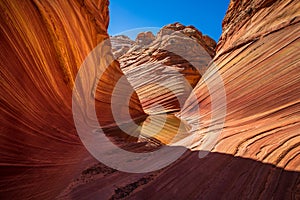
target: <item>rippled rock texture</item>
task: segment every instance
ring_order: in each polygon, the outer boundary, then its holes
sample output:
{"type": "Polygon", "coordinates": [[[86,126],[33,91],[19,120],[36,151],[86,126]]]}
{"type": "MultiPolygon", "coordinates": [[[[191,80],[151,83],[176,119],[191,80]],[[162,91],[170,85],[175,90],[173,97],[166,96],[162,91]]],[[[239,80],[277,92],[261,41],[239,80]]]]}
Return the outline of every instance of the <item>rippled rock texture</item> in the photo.
{"type": "MultiPolygon", "coordinates": [[[[216,68],[223,81],[226,92],[227,110],[226,123],[214,151],[227,153],[237,156],[251,158],[266,163],[270,163],[288,170],[300,170],[300,138],[299,134],[300,126],[299,116],[300,104],[300,69],[299,65],[300,57],[298,51],[300,43],[299,36],[300,29],[299,16],[300,3],[295,1],[231,1],[229,8],[223,23],[223,32],[214,61],[214,65],[208,69],[208,73],[216,68]]],[[[200,132],[206,131],[210,121],[207,116],[211,114],[211,100],[207,95],[208,91],[207,85],[213,85],[215,80],[208,78],[205,82],[200,80],[195,90],[203,115],[199,119],[204,126],[198,128],[200,132]]],[[[188,121],[196,121],[193,110],[194,100],[187,100],[185,108],[182,109],[181,116],[188,121]]],[[[218,96],[214,101],[219,102],[218,96]]],[[[222,109],[222,105],[216,109],[222,109]]]]}
{"type": "Polygon", "coordinates": [[[115,57],[119,57],[123,55],[127,52],[128,52],[131,47],[135,44],[135,42],[131,40],[128,36],[122,35],[116,35],[118,36],[114,36],[110,37],[110,39],[112,47],[112,51],[115,56],[115,57]]]}
{"type": "MultiPolygon", "coordinates": [[[[93,160],[82,145],[76,132],[72,115],[72,90],[77,72],[83,61],[94,47],[108,38],[107,29],[109,19],[108,12],[108,1],[104,0],[96,1],[16,1],[0,1],[0,31],[1,95],[1,130],[0,139],[1,151],[0,158],[1,162],[0,199],[52,199],[57,196],[84,167],[87,160],[93,160]]],[[[96,93],[92,94],[96,99],[95,104],[100,112],[99,123],[104,126],[113,126],[114,122],[110,106],[112,90],[117,80],[123,75],[117,62],[112,62],[113,58],[108,43],[101,51],[106,56],[94,63],[103,74],[99,82],[96,93]]],[[[140,117],[143,113],[135,92],[131,97],[130,105],[132,109],[130,114],[134,117],[140,117]]],[[[123,87],[132,87],[127,83],[123,87]]],[[[122,116],[122,112],[118,113],[122,116]]]]}
{"type": "MultiPolygon", "coordinates": [[[[247,199],[299,199],[300,195],[300,140],[299,136],[300,124],[300,69],[299,42],[300,24],[299,20],[300,2],[291,0],[284,1],[256,0],[231,1],[223,23],[223,34],[216,48],[212,40],[200,34],[192,27],[185,27],[179,24],[170,25],[162,29],[147,49],[135,49],[120,57],[121,66],[113,59],[107,33],[108,20],[108,0],[65,1],[5,0],[0,2],[0,24],[1,110],[0,199],[109,199],[247,199]],[[82,86],[90,88],[91,82],[100,78],[96,88],[90,90],[89,96],[82,98],[75,98],[75,104],[80,104],[94,98],[99,122],[103,126],[110,130],[116,125],[113,116],[111,102],[114,87],[124,74],[129,78],[123,80],[117,99],[128,99],[130,116],[137,119],[142,116],[146,118],[142,123],[140,143],[123,143],[113,131],[114,140],[126,149],[134,151],[145,150],[150,133],[148,122],[161,123],[159,115],[146,117],[144,111],[148,114],[156,114],[161,112],[180,111],[174,116],[168,116],[165,127],[155,139],[166,144],[170,143],[170,130],[190,131],[191,126],[194,133],[208,137],[221,129],[214,151],[204,158],[199,160],[198,154],[203,152],[200,139],[179,159],[171,165],[158,171],[141,174],[124,173],[107,167],[93,159],[84,147],[78,136],[74,125],[72,113],[72,90],[79,68],[90,51],[100,43],[104,44],[100,50],[104,57],[91,64],[99,67],[86,71],[93,79],[80,79],[82,86]],[[170,54],[171,50],[157,51],[155,47],[167,47],[170,40],[164,40],[164,35],[179,40],[178,34],[189,35],[193,41],[198,40],[199,44],[214,61],[204,68],[205,74],[190,74],[198,65],[189,59],[170,54]],[[183,95],[184,104],[179,111],[178,103],[174,103],[168,92],[157,86],[160,96],[153,92],[155,82],[141,65],[162,66],[169,72],[180,61],[179,72],[188,80],[182,84],[169,78],[170,74],[157,76],[167,79],[171,88],[193,92],[197,98],[183,95]],[[222,78],[227,104],[223,104],[222,94],[215,74],[222,78]],[[222,119],[217,114],[226,110],[224,128],[222,119]],[[137,92],[128,97],[124,91],[133,89],[137,92]],[[177,126],[180,119],[189,125],[183,127],[177,126]],[[161,96],[165,96],[161,102],[163,107],[155,106],[161,96]],[[188,91],[183,86],[188,83],[193,87],[188,91]],[[146,75],[142,80],[134,76],[146,75]],[[150,80],[149,85],[142,81],[150,80]],[[94,77],[100,73],[102,77],[94,77]]],[[[119,104],[119,119],[126,121],[125,108],[119,104]]],[[[79,112],[89,117],[89,110],[84,108],[79,112]]],[[[186,41],[181,44],[190,44],[186,41]]]]}
{"type": "MultiPolygon", "coordinates": [[[[137,93],[143,108],[147,114],[153,114],[179,111],[183,104],[206,70],[209,63],[214,55],[214,49],[216,44],[212,39],[207,36],[202,35],[202,33],[192,26],[185,26],[179,23],[174,23],[164,27],[158,32],[156,38],[151,32],[147,32],[138,34],[135,43],[125,54],[121,56],[116,52],[115,57],[119,60],[122,70],[137,93]]],[[[117,47],[118,45],[114,42],[117,47]]]]}

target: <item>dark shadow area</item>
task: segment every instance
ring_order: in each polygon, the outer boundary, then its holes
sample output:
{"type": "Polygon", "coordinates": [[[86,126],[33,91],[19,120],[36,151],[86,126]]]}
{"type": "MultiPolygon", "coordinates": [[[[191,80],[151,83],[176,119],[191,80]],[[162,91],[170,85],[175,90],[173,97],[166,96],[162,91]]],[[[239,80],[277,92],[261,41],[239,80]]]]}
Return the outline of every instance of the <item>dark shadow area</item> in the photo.
{"type": "Polygon", "coordinates": [[[100,163],[92,166],[84,171],[69,187],[62,195],[62,198],[71,199],[214,199],[218,200],[223,199],[272,199],[276,200],[289,199],[300,199],[300,172],[286,171],[271,164],[266,164],[254,160],[221,153],[211,153],[203,159],[198,158],[199,151],[192,152],[188,149],[178,160],[169,166],[154,172],[142,174],[133,174],[121,172],[110,168],[100,163]]]}

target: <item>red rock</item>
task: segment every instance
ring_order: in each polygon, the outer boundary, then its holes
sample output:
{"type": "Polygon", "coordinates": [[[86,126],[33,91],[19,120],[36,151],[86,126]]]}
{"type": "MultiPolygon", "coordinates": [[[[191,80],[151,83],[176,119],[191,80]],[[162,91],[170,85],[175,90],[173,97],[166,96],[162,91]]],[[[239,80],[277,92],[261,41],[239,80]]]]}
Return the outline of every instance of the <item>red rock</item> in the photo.
{"type": "Polygon", "coordinates": [[[186,99],[189,95],[192,89],[197,83],[201,77],[201,73],[205,72],[208,64],[214,54],[213,52],[216,45],[213,40],[207,36],[203,36],[202,33],[192,26],[187,26],[177,23],[164,26],[158,33],[156,39],[151,32],[142,33],[138,34],[135,45],[132,46],[130,50],[119,59],[122,70],[137,93],[143,108],[147,114],[151,114],[178,111],[183,105],[186,99]],[[158,102],[161,106],[156,106],[158,102]]]}
{"type": "MultiPolygon", "coordinates": [[[[199,141],[179,159],[171,165],[163,169],[145,174],[133,174],[117,171],[97,162],[85,149],[76,132],[73,120],[71,104],[74,81],[80,66],[87,55],[98,43],[107,39],[108,9],[106,0],[94,1],[16,1],[8,0],[0,2],[0,26],[1,112],[0,199],[117,199],[121,198],[140,199],[299,199],[299,150],[300,71],[299,64],[299,11],[300,3],[296,1],[244,0],[231,2],[223,23],[223,34],[218,44],[214,62],[208,69],[212,75],[216,69],[223,80],[227,102],[225,124],[213,152],[203,159],[198,159],[199,141]]],[[[198,99],[188,98],[179,115],[193,126],[194,132],[204,134],[210,125],[212,113],[212,101],[222,102],[220,91],[213,76],[204,75],[193,91],[198,99]],[[200,119],[194,107],[200,105],[200,119]],[[211,99],[211,91],[215,92],[217,98],[211,99]],[[212,87],[212,91],[207,88],[208,83],[212,87]],[[201,126],[195,127],[199,119],[201,126]]],[[[123,74],[116,60],[104,73],[99,82],[96,94],[89,94],[96,99],[96,106],[100,123],[108,127],[116,126],[111,111],[112,107],[110,102],[114,86],[123,74]]],[[[130,113],[134,119],[144,115],[137,94],[133,93],[130,103],[130,113]]],[[[101,60],[99,70],[104,70],[107,64],[113,60],[109,45],[101,50],[107,55],[101,60]]],[[[164,51],[148,55],[146,50],[142,55],[146,63],[151,56],[156,63],[166,55],[164,51]]],[[[126,149],[134,151],[145,150],[144,144],[119,142],[126,149]]],[[[169,34],[171,29],[177,31],[186,30],[182,25],[176,24],[160,32],[161,36],[169,34]]],[[[212,56],[214,43],[207,37],[203,36],[201,41],[207,45],[206,50],[212,56]]],[[[191,27],[184,32],[195,38],[201,36],[191,27]]],[[[131,78],[123,67],[130,83],[137,80],[131,78]]],[[[224,105],[220,104],[216,111],[224,109],[224,105]]],[[[173,57],[169,64],[179,61],[173,57]]],[[[169,142],[168,133],[165,139],[169,142]]]]}
{"type": "MultiPolygon", "coordinates": [[[[297,15],[300,3],[293,1],[231,1],[229,8],[223,23],[223,33],[213,63],[208,70],[209,75],[213,70],[218,69],[218,73],[223,80],[224,88],[226,92],[227,112],[223,131],[219,138],[214,151],[253,159],[265,163],[269,163],[287,170],[300,171],[300,163],[296,152],[299,152],[299,132],[300,124],[298,111],[300,107],[299,102],[300,80],[299,55],[297,49],[299,45],[299,19],[297,15]]],[[[203,126],[197,129],[202,132],[206,130],[210,122],[212,99],[208,96],[209,92],[207,85],[217,85],[213,75],[205,81],[200,81],[194,90],[198,97],[198,101],[188,99],[181,113],[182,118],[193,123],[197,114],[193,105],[199,104],[202,116],[198,119],[203,126]]],[[[221,102],[223,98],[214,98],[215,103],[221,102]]],[[[222,91],[218,89],[214,92],[218,94],[222,91]]],[[[223,109],[221,104],[217,111],[223,109]]]]}
{"type": "MultiPolygon", "coordinates": [[[[54,199],[75,177],[83,169],[95,161],[85,149],[78,136],[75,128],[72,113],[72,91],[77,71],[88,54],[97,44],[108,38],[107,32],[108,20],[108,1],[104,0],[94,1],[8,1],[0,1],[0,30],[1,96],[1,127],[0,142],[1,148],[0,163],[1,167],[0,194],[0,199],[54,199]]],[[[99,122],[104,126],[111,126],[115,124],[112,116],[110,104],[111,90],[116,82],[123,74],[120,69],[117,62],[114,62],[101,78],[96,95],[96,107],[101,107],[99,122]]],[[[132,107],[131,114],[134,118],[143,114],[138,98],[134,93],[130,105],[132,107]]],[[[108,55],[102,59],[98,70],[103,70],[108,66],[103,65],[113,59],[109,46],[102,51],[108,55]]]]}

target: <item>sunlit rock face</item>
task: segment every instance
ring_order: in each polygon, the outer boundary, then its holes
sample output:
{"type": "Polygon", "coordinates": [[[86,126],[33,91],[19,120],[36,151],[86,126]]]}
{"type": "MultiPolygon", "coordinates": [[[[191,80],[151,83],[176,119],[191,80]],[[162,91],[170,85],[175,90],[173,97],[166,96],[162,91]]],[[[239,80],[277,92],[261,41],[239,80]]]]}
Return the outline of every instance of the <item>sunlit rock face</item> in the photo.
{"type": "Polygon", "coordinates": [[[115,57],[117,57],[117,58],[125,54],[125,53],[136,43],[127,36],[123,35],[116,35],[118,36],[114,36],[110,37],[110,39],[112,47],[112,51],[115,57]]]}
{"type": "Polygon", "coordinates": [[[66,193],[66,197],[73,198],[78,194],[82,194],[82,185],[84,181],[89,181],[85,186],[93,197],[100,195],[107,198],[150,199],[270,199],[299,199],[299,154],[300,106],[299,93],[300,89],[299,52],[299,3],[295,1],[258,1],[231,1],[229,8],[223,23],[223,34],[218,44],[214,61],[194,89],[197,99],[189,98],[180,112],[177,116],[189,123],[199,135],[208,135],[220,128],[218,122],[223,123],[217,116],[212,123],[212,107],[213,101],[217,106],[213,108],[217,114],[222,110],[226,109],[225,123],[212,153],[203,159],[198,159],[201,142],[196,143],[192,150],[174,164],[162,170],[144,175],[115,172],[110,176],[103,173],[96,173],[104,168],[101,164],[89,169],[95,176],[80,175],[79,181],[75,181],[66,193]],[[226,100],[225,105],[221,97],[220,85],[215,74],[220,75],[226,94],[226,100]],[[106,182],[114,176],[122,177],[122,181],[117,181],[112,184],[106,182]],[[98,185],[105,185],[100,189],[93,189],[98,185]],[[196,112],[196,106],[200,106],[200,112],[196,112]],[[249,5],[253,11],[248,11],[249,5]],[[213,100],[210,94],[215,94],[213,100]]]}
{"type": "MultiPolygon", "coordinates": [[[[207,36],[202,35],[202,33],[192,26],[185,26],[179,23],[164,26],[158,33],[156,37],[150,32],[145,32],[138,34],[135,43],[125,54],[121,56],[116,52],[115,57],[119,60],[122,70],[137,93],[143,108],[147,114],[154,114],[178,111],[183,105],[190,93],[206,70],[209,63],[214,55],[215,42],[207,36]]],[[[113,44],[118,45],[114,42],[113,44]]]]}
{"type": "MultiPolygon", "coordinates": [[[[135,44],[120,58],[121,68],[112,55],[107,33],[108,19],[108,2],[104,0],[96,1],[18,1],[6,0],[0,2],[0,28],[1,110],[0,199],[195,199],[299,199],[299,150],[300,111],[299,24],[299,3],[295,1],[270,1],[266,0],[232,1],[223,23],[223,34],[214,52],[216,44],[208,36],[203,36],[193,28],[176,23],[163,28],[152,42],[139,49],[135,44]],[[132,118],[144,117],[139,130],[131,130],[138,136],[131,142],[123,142],[119,130],[112,132],[116,143],[128,150],[135,152],[150,150],[157,146],[168,145],[183,139],[191,131],[200,136],[212,134],[222,128],[213,152],[203,159],[199,159],[202,141],[197,139],[188,151],[173,164],[160,170],[143,174],[125,173],[108,167],[92,158],[80,141],[74,125],[72,113],[72,91],[78,71],[86,57],[97,44],[104,44],[100,50],[103,59],[92,60],[90,70],[85,71],[88,76],[79,80],[80,89],[89,88],[89,95],[75,99],[75,105],[94,100],[100,126],[113,130],[116,124],[112,111],[113,94],[121,78],[122,82],[114,98],[128,100],[129,113],[132,118]],[[196,48],[195,40],[209,56],[185,58],[196,48]],[[219,80],[215,74],[221,77],[227,99],[224,105],[219,80]],[[183,92],[183,106],[172,100],[183,92]],[[176,52],[172,47],[172,39],[180,41],[176,52]],[[180,111],[163,119],[160,113],[180,111]],[[225,125],[218,114],[226,110],[225,125]],[[191,48],[188,55],[179,47],[191,48]],[[178,76],[178,71],[185,79],[172,80],[178,76]],[[209,57],[213,58],[214,63],[206,65],[209,57]],[[197,100],[188,95],[193,90],[197,100]],[[136,93],[129,94],[125,91],[133,89],[136,93]],[[191,39],[182,40],[182,34],[191,39]],[[157,114],[145,117],[144,111],[150,114],[157,114]],[[172,90],[162,89],[165,84],[172,90]],[[195,73],[195,68],[204,73],[195,73]],[[159,126],[163,128],[152,133],[159,126]],[[184,87],[191,84],[190,90],[184,87]],[[157,47],[166,51],[157,51],[157,47]],[[160,68],[165,73],[158,73],[160,68]],[[149,74],[146,69],[154,71],[149,74]],[[148,68],[142,67],[144,63],[148,68]]],[[[125,111],[128,107],[119,102],[117,106],[120,119],[126,121],[125,111]]],[[[83,106],[79,111],[89,119],[89,111],[83,106]]]]}
{"type": "MultiPolygon", "coordinates": [[[[0,198],[9,199],[54,199],[82,169],[93,160],[81,143],[75,129],[72,114],[72,91],[77,72],[86,57],[94,47],[108,38],[107,29],[109,19],[108,12],[108,0],[92,1],[16,1],[8,0],[0,2],[0,32],[1,104],[1,132],[0,136],[1,154],[0,159],[1,163],[0,198]]],[[[94,63],[98,71],[105,71],[100,79],[96,93],[91,95],[96,98],[96,107],[102,109],[99,115],[99,123],[104,126],[111,126],[115,123],[112,117],[110,105],[110,99],[113,87],[117,80],[123,75],[117,62],[114,62],[108,43],[101,51],[104,56],[94,63]]],[[[140,104],[135,93],[131,96],[130,113],[134,118],[143,114],[140,104]]],[[[89,87],[85,83],[82,78],[82,87],[89,87]]],[[[85,79],[96,79],[91,76],[85,79]]]]}
{"type": "Polygon", "coordinates": [[[155,39],[155,37],[152,32],[148,31],[149,32],[142,32],[138,34],[135,41],[137,45],[146,46],[146,45],[150,45],[155,39]]]}
{"type": "Polygon", "coordinates": [[[174,115],[170,114],[164,115],[166,114],[162,114],[158,115],[151,115],[149,116],[143,121],[139,135],[139,142],[142,141],[146,141],[150,140],[149,145],[157,143],[164,145],[173,145],[180,141],[188,136],[189,136],[189,132],[191,128],[188,124],[182,121],[174,115]]]}
{"type": "MultiPolygon", "coordinates": [[[[209,74],[216,69],[223,80],[224,86],[226,92],[227,112],[223,131],[219,138],[214,151],[254,159],[266,163],[270,163],[287,170],[300,170],[299,143],[300,117],[299,113],[300,107],[300,70],[299,63],[300,59],[299,50],[300,42],[299,38],[300,28],[299,18],[300,12],[300,3],[296,1],[258,1],[231,1],[229,8],[223,22],[223,33],[218,45],[216,55],[214,59],[214,65],[211,65],[207,72],[209,74]]],[[[218,85],[213,76],[200,81],[194,90],[197,95],[198,101],[188,99],[180,115],[184,119],[191,122],[199,121],[201,125],[198,129],[199,134],[207,131],[211,123],[210,119],[212,112],[212,104],[222,100],[217,97],[213,99],[208,96],[209,92],[207,85],[218,85]],[[194,110],[195,106],[200,104],[201,116],[197,118],[194,110]]],[[[214,108],[217,112],[225,107],[220,104],[214,108]]],[[[221,90],[214,91],[218,94],[221,90]]],[[[220,120],[215,117],[216,121],[220,120]]]]}

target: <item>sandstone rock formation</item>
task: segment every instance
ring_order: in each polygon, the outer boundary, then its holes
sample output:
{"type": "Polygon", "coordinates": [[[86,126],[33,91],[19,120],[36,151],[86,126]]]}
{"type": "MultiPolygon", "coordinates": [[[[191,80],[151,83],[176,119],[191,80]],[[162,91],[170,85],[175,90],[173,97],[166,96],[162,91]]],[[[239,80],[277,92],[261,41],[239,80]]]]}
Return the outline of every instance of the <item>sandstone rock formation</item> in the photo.
{"type": "MultiPolygon", "coordinates": [[[[300,169],[299,148],[299,132],[300,128],[299,115],[299,102],[300,80],[298,47],[299,43],[299,3],[295,1],[258,1],[231,1],[229,8],[224,20],[223,26],[224,32],[219,42],[213,64],[209,66],[207,73],[195,87],[194,92],[197,96],[197,101],[191,98],[187,100],[183,109],[177,115],[191,124],[202,124],[196,131],[200,135],[212,133],[218,126],[209,129],[212,115],[212,99],[209,98],[210,92],[207,85],[213,86],[218,85],[213,74],[217,72],[221,77],[226,91],[227,111],[224,127],[213,153],[199,161],[197,149],[201,149],[201,143],[194,144],[193,152],[188,152],[177,162],[162,170],[144,175],[116,172],[112,173],[123,181],[114,182],[113,191],[107,183],[111,176],[104,176],[102,172],[103,166],[97,165],[90,169],[94,176],[81,175],[79,180],[69,189],[65,197],[74,197],[81,192],[83,181],[88,181],[85,188],[92,188],[102,184],[106,186],[93,190],[89,190],[91,198],[101,194],[105,198],[119,199],[124,197],[130,199],[148,198],[153,199],[184,199],[299,199],[299,173],[300,169]],[[200,118],[194,109],[198,104],[201,108],[200,118]],[[250,4],[253,11],[247,11],[250,4]]],[[[220,101],[218,88],[211,87],[216,94],[215,102],[220,101]]],[[[216,111],[224,109],[221,104],[217,104],[216,111]]],[[[215,119],[217,123],[219,119],[215,119]]]]}
{"type": "Polygon", "coordinates": [[[149,32],[142,32],[137,35],[136,40],[137,41],[135,41],[137,45],[144,45],[142,46],[150,45],[155,39],[155,37],[152,32],[148,31],[149,32]]]}
{"type": "MultiPolygon", "coordinates": [[[[299,36],[300,28],[299,17],[300,3],[294,0],[280,1],[261,0],[241,1],[232,0],[223,23],[223,34],[217,46],[216,56],[214,50],[215,43],[207,37],[203,36],[192,27],[185,27],[177,23],[163,28],[147,50],[140,49],[128,52],[120,58],[122,71],[118,62],[113,60],[107,34],[108,18],[108,0],[61,1],[15,0],[5,0],[0,2],[0,51],[1,87],[0,180],[0,199],[119,199],[123,198],[134,199],[299,199],[300,161],[299,122],[300,98],[299,36]],[[116,125],[112,111],[113,90],[125,73],[128,79],[122,79],[122,87],[118,88],[117,99],[128,99],[131,117],[136,119],[145,115],[144,111],[150,114],[160,112],[152,107],[161,98],[155,94],[153,85],[146,85],[136,77],[142,75],[154,84],[152,78],[141,65],[145,64],[157,73],[155,66],[163,65],[167,72],[171,71],[175,63],[180,62],[180,71],[194,87],[193,91],[197,98],[189,97],[177,116],[190,125],[179,129],[188,132],[191,125],[193,132],[199,135],[199,140],[179,159],[171,165],[158,171],[142,174],[132,174],[118,171],[105,166],[94,159],[87,151],[78,137],[74,124],[72,113],[72,91],[79,68],[90,51],[100,42],[104,42],[99,50],[103,57],[83,63],[86,66],[98,66],[82,72],[89,76],[81,78],[75,94],[80,94],[88,87],[89,96],[75,96],[74,105],[91,105],[91,99],[95,99],[99,123],[109,129],[116,125]],[[191,36],[184,44],[194,44],[187,41],[195,40],[215,61],[208,66],[204,75],[195,73],[190,76],[191,69],[199,67],[196,62],[199,57],[193,57],[191,62],[177,55],[170,55],[171,50],[159,51],[155,47],[163,49],[169,45],[170,39],[164,40],[164,36],[179,39],[178,34],[191,36]],[[208,136],[219,130],[223,120],[213,115],[213,111],[224,111],[225,106],[222,101],[215,74],[220,75],[226,92],[226,114],[224,128],[212,153],[202,159],[198,158],[202,136],[208,136]],[[131,85],[136,92],[126,96],[126,90],[132,90],[131,85]],[[197,76],[201,80],[197,83],[192,81],[197,76]],[[152,95],[148,99],[144,92],[152,95]],[[196,108],[200,104],[200,115],[196,108]]],[[[157,87],[158,92],[165,95],[162,100],[164,107],[161,111],[178,111],[179,107],[166,92],[157,87]]],[[[134,151],[145,150],[143,142],[137,143],[119,142],[123,148],[134,151]]],[[[161,122],[156,118],[149,117],[143,123],[143,134],[147,136],[152,131],[147,128],[148,121],[161,122]]],[[[162,131],[156,138],[164,143],[169,144],[170,138],[166,131],[162,131]]],[[[178,119],[171,117],[165,125],[171,129],[178,129],[178,119]]],[[[119,103],[118,108],[121,121],[127,119],[124,105],[119,103]]],[[[83,106],[79,111],[89,121],[90,111],[83,106]]],[[[184,88],[171,79],[168,74],[170,88],[184,88]]],[[[118,140],[118,130],[113,133],[116,144],[118,140]]]]}
{"type": "Polygon", "coordinates": [[[178,111],[183,104],[193,88],[197,83],[206,70],[209,63],[214,55],[215,42],[207,36],[203,36],[202,33],[192,26],[185,26],[179,23],[175,23],[163,27],[158,33],[156,37],[150,32],[141,33],[137,36],[135,44],[129,49],[127,53],[118,58],[118,52],[114,55],[119,60],[122,70],[137,93],[141,102],[144,111],[148,114],[171,112],[178,111]]]}
{"type": "MultiPolygon", "coordinates": [[[[77,72],[86,57],[96,45],[108,39],[107,31],[108,21],[108,1],[104,0],[94,1],[18,1],[6,0],[0,2],[0,32],[1,97],[1,132],[0,136],[1,154],[0,158],[1,176],[0,199],[54,199],[85,166],[86,160],[93,160],[82,144],[76,132],[72,115],[72,91],[77,72]]],[[[95,74],[103,72],[95,94],[97,110],[102,110],[98,115],[101,126],[113,126],[115,123],[112,117],[110,102],[111,94],[115,84],[123,75],[117,62],[112,62],[113,58],[108,44],[105,44],[106,48],[99,49],[105,56],[100,60],[95,60],[95,69],[91,66],[90,76],[81,79],[83,87],[88,88],[90,83],[96,79],[95,74]]],[[[132,109],[130,114],[134,117],[140,117],[143,113],[135,92],[131,97],[130,105],[132,109]]],[[[83,99],[79,99],[78,103],[89,100],[90,95],[83,99]]],[[[127,83],[123,87],[132,87],[127,83]]],[[[82,113],[88,112],[83,108],[82,113]]]]}
{"type": "Polygon", "coordinates": [[[112,48],[112,51],[115,57],[117,57],[117,58],[123,55],[127,52],[128,52],[131,47],[135,44],[135,42],[131,40],[128,36],[122,35],[116,35],[118,36],[114,36],[110,37],[111,44],[112,48]]]}
{"type": "MultiPolygon", "coordinates": [[[[227,107],[226,121],[215,151],[258,160],[264,163],[270,163],[288,170],[300,170],[299,147],[299,132],[300,128],[299,113],[300,72],[298,51],[300,26],[299,21],[299,13],[300,3],[293,1],[231,1],[229,8],[223,23],[223,32],[214,61],[214,65],[208,69],[208,73],[213,70],[218,70],[218,74],[222,77],[226,91],[227,107]]],[[[210,122],[208,116],[211,112],[211,100],[207,95],[207,84],[213,85],[215,80],[208,78],[205,82],[201,80],[194,90],[198,97],[197,103],[201,105],[202,115],[199,119],[203,125],[198,131],[205,132],[210,122]]],[[[196,113],[192,111],[195,104],[194,100],[187,100],[186,105],[181,112],[181,117],[188,121],[195,121],[196,113]]],[[[214,101],[220,101],[217,97],[214,101]]]]}

